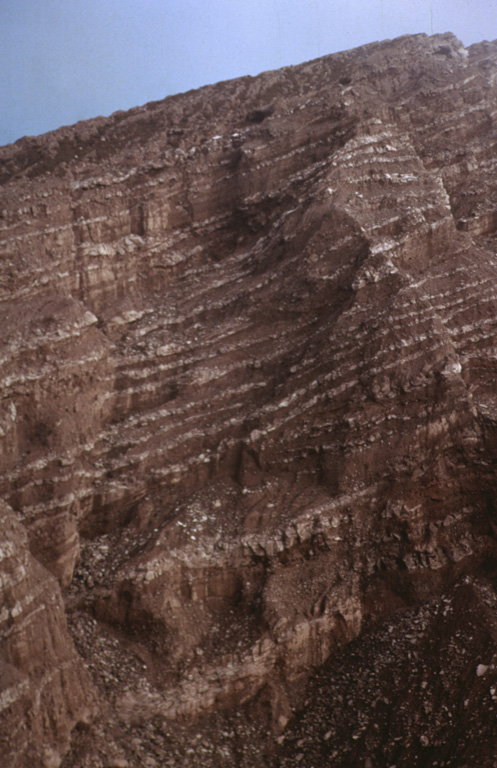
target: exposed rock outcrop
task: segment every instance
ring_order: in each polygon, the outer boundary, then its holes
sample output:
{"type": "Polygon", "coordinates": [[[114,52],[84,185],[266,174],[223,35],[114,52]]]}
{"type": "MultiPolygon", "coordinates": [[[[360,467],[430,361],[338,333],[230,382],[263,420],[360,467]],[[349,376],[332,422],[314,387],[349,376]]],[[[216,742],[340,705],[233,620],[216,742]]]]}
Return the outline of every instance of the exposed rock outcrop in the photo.
{"type": "Polygon", "coordinates": [[[59,765],[70,744],[71,731],[78,724],[89,726],[90,719],[97,713],[92,685],[67,631],[62,598],[57,582],[28,551],[25,532],[12,510],[2,503],[0,510],[2,541],[0,548],[0,583],[2,599],[0,613],[0,742],[3,765],[38,765],[48,768],[59,765]]]}
{"type": "Polygon", "coordinates": [[[7,533],[0,608],[10,629],[0,630],[0,736],[20,733],[9,764],[22,768],[37,759],[66,768],[122,766],[344,766],[491,765],[496,733],[484,720],[495,630],[495,510],[497,310],[495,235],[497,228],[496,147],[497,43],[465,47],[451,35],[416,35],[205,88],[0,148],[0,310],[1,316],[0,489],[7,533]],[[409,706],[397,710],[385,689],[392,679],[409,706]],[[478,713],[464,732],[464,700],[478,713]],[[436,681],[432,655],[437,654],[444,685],[436,681]],[[29,613],[14,616],[14,606],[26,604],[29,613]],[[66,620],[55,575],[64,591],[66,620]]]}

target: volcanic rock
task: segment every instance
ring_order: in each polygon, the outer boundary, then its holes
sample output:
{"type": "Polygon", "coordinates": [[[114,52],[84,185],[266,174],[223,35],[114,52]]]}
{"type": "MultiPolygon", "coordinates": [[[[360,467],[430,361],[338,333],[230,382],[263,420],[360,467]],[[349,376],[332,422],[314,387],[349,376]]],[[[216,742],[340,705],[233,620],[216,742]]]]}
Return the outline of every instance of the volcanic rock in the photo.
{"type": "Polygon", "coordinates": [[[497,456],[497,222],[496,153],[497,42],[465,46],[448,34],[408,36],[271,72],[218,84],[0,148],[0,382],[0,489],[3,538],[0,544],[0,739],[8,768],[144,766],[267,767],[494,766],[497,736],[491,715],[497,701],[497,638],[495,467],[497,456]]]}

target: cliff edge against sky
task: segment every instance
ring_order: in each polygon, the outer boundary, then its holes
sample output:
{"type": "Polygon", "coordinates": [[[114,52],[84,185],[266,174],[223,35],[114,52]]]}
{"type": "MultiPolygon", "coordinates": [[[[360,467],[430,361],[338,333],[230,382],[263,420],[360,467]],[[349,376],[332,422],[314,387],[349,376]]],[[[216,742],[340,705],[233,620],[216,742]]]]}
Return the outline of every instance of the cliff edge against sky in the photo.
{"type": "Polygon", "coordinates": [[[497,154],[497,43],[483,43],[467,48],[450,35],[404,37],[275,71],[214,85],[0,148],[0,380],[0,518],[0,743],[7,768],[268,767],[493,766],[497,745],[497,567],[496,516],[497,406],[497,154]]]}

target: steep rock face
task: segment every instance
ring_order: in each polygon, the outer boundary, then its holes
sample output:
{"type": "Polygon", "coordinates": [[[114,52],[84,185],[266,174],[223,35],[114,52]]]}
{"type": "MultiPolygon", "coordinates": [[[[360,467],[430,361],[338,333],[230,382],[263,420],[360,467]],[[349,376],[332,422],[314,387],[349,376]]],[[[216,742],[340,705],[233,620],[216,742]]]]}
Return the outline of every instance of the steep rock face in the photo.
{"type": "MultiPolygon", "coordinates": [[[[425,751],[410,720],[404,753],[395,753],[395,728],[355,739],[344,696],[334,722],[314,742],[290,737],[339,683],[315,672],[325,661],[337,676],[349,642],[367,666],[369,644],[386,658],[385,628],[394,615],[413,628],[423,610],[420,647],[433,646],[436,606],[470,589],[457,584],[469,574],[479,579],[472,588],[492,594],[495,565],[496,283],[495,99],[497,84],[497,46],[486,42],[466,50],[453,36],[418,35],[335,55],[295,67],[213,86],[2,148],[0,308],[2,314],[0,495],[14,510],[28,537],[32,569],[50,569],[64,589],[69,628],[98,693],[101,717],[92,725],[75,731],[65,767],[160,760],[159,765],[260,765],[325,762],[334,765],[430,764],[460,757],[425,751]]],[[[69,731],[88,705],[76,682],[57,687],[52,706],[66,723],[52,754],[62,756],[69,731]]],[[[37,619],[48,633],[61,632],[53,654],[62,664],[74,651],[61,623],[55,631],[45,607],[37,619]]],[[[23,711],[38,711],[29,688],[5,716],[21,723],[23,711]]],[[[13,764],[20,766],[38,737],[34,729],[13,764]]],[[[443,739],[456,739],[459,720],[448,718],[443,739]]],[[[22,662],[14,674],[36,679],[37,672],[22,662]]],[[[489,596],[484,620],[493,627],[493,603],[489,596]]],[[[448,664],[448,679],[459,680],[460,669],[448,664]]],[[[479,686],[473,692],[475,706],[485,706],[479,686]]],[[[395,656],[391,675],[402,678],[395,656]]],[[[494,734],[485,730],[490,755],[494,734]]],[[[477,661],[468,651],[467,670],[477,661]]]]}
{"type": "Polygon", "coordinates": [[[2,503],[0,514],[2,541],[0,549],[0,581],[2,592],[0,619],[0,742],[4,764],[11,766],[34,764],[51,768],[58,765],[69,746],[71,730],[79,722],[88,723],[92,715],[96,714],[95,699],[90,680],[67,632],[62,598],[57,582],[30,554],[27,548],[26,534],[11,509],[2,503]]]}

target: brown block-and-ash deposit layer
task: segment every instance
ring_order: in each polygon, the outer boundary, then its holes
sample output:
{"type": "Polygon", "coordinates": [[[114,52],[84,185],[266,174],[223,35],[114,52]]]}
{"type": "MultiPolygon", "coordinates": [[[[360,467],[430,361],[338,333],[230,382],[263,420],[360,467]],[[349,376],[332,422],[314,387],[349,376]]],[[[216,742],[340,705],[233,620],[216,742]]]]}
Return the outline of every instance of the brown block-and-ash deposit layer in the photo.
{"type": "Polygon", "coordinates": [[[4,768],[401,768],[493,766],[497,747],[497,42],[465,47],[449,35],[411,36],[322,58],[302,65],[216,85],[0,147],[0,522],[0,746],[4,768]]]}

